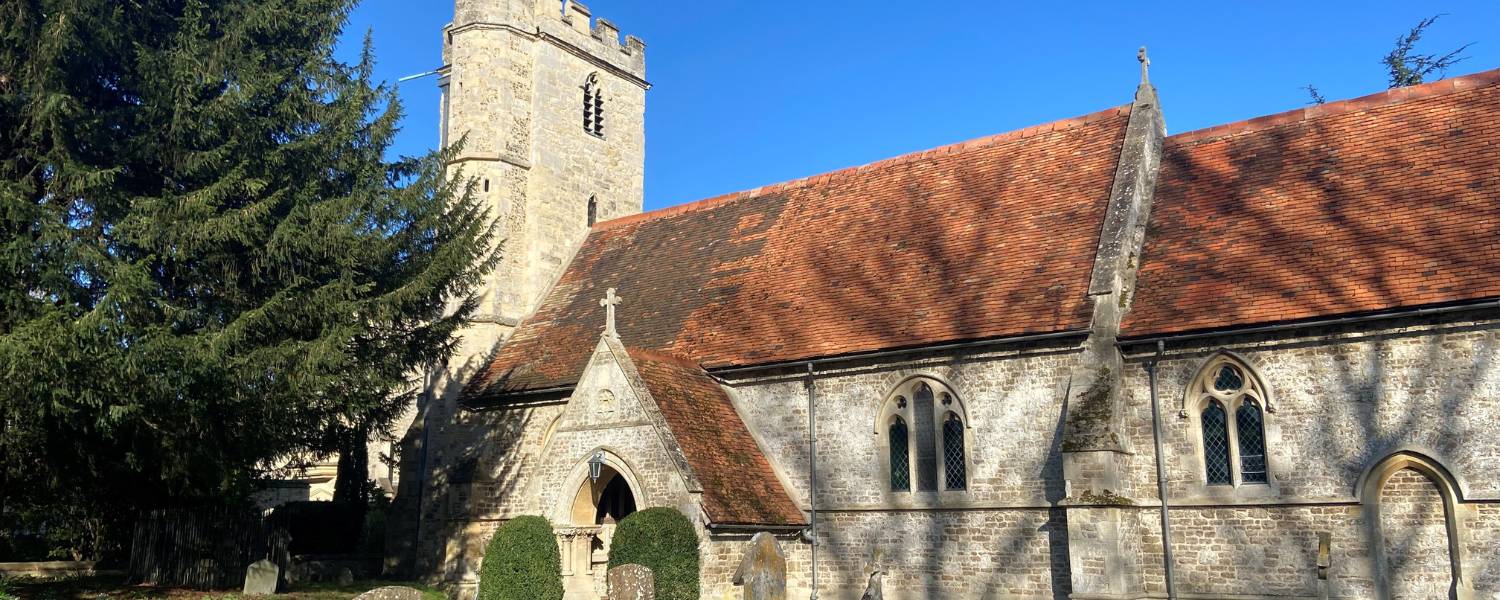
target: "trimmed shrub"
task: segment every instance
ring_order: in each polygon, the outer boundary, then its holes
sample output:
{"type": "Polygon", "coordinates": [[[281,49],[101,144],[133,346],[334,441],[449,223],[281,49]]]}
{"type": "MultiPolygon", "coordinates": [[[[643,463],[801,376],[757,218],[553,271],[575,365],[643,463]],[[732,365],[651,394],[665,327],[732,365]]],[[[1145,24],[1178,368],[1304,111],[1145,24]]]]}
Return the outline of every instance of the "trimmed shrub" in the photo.
{"type": "Polygon", "coordinates": [[[519,516],[505,523],[497,530],[489,542],[481,568],[477,600],[560,600],[563,596],[559,550],[552,527],[546,518],[538,516],[519,516]]]}
{"type": "Polygon", "coordinates": [[[685,515],[673,508],[659,507],[635,512],[625,517],[618,525],[611,542],[609,561],[610,568],[628,564],[639,564],[650,568],[653,572],[657,600],[697,600],[699,596],[699,578],[700,560],[698,548],[699,540],[691,523],[685,515]]]}

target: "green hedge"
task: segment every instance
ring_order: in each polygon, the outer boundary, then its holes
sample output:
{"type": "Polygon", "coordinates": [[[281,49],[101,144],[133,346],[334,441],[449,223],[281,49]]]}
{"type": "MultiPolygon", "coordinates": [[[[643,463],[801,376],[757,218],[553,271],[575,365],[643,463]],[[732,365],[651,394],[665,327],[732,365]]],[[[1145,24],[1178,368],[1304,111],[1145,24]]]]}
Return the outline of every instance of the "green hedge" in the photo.
{"type": "Polygon", "coordinates": [[[481,569],[478,600],[560,600],[563,596],[559,550],[551,524],[542,516],[519,516],[505,523],[496,531],[487,548],[481,569]]]}
{"type": "Polygon", "coordinates": [[[618,525],[611,542],[609,561],[610,568],[628,564],[641,564],[653,570],[656,600],[697,600],[699,596],[699,540],[689,519],[679,511],[671,508],[652,508],[627,515],[618,525]]]}

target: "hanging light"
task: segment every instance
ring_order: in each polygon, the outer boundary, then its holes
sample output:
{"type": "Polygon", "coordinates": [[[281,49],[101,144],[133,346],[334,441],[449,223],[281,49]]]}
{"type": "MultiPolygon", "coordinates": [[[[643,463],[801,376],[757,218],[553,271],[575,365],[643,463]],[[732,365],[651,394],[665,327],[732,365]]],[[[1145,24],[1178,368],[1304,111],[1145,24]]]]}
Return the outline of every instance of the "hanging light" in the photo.
{"type": "Polygon", "coordinates": [[[604,456],[602,451],[597,451],[588,462],[591,482],[597,483],[602,473],[602,469],[604,465],[604,456]]]}

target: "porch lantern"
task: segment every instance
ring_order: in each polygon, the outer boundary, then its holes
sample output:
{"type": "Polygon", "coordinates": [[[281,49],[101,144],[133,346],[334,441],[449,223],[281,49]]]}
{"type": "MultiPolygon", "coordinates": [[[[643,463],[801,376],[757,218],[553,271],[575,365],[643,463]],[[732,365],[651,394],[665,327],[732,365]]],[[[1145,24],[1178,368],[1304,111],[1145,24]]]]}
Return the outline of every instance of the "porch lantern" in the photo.
{"type": "Polygon", "coordinates": [[[588,461],[590,481],[596,483],[601,475],[604,464],[604,457],[602,451],[596,451],[592,458],[588,461]]]}

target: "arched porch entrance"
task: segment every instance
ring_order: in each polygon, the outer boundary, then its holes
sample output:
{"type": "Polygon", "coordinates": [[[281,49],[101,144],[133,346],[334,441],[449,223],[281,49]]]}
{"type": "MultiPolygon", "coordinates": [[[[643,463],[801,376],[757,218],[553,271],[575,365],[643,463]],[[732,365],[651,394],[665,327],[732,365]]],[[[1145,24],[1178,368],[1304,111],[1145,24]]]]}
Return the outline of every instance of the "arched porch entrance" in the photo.
{"type": "Polygon", "coordinates": [[[597,479],[593,477],[585,460],[569,479],[571,493],[556,518],[566,600],[596,600],[604,597],[609,548],[616,524],[637,509],[644,499],[638,491],[642,489],[626,463],[616,455],[604,450],[596,450],[590,457],[598,455],[602,463],[597,479]]]}

